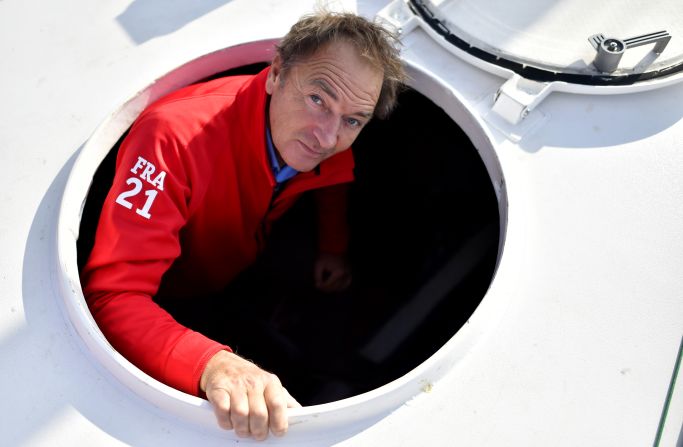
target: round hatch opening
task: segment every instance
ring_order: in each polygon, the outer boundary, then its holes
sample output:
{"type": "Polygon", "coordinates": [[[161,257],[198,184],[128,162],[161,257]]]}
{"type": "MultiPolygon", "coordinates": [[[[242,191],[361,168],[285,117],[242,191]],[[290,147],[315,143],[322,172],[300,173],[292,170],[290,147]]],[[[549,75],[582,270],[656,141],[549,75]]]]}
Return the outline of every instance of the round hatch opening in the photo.
{"type": "MultiPolygon", "coordinates": [[[[239,347],[238,352],[279,375],[292,394],[306,406],[292,415],[313,428],[372,418],[395,407],[437,380],[466,353],[478,336],[464,328],[488,290],[502,251],[507,206],[502,175],[490,140],[476,120],[455,98],[447,113],[431,99],[443,86],[420,70],[410,66],[411,86],[400,95],[398,108],[388,120],[372,120],[353,146],[356,169],[349,202],[350,248],[353,281],[349,290],[331,295],[317,291],[312,285],[312,260],[315,255],[315,222],[311,197],[304,197],[274,226],[268,250],[240,282],[240,294],[266,297],[258,334],[239,347]]],[[[78,274],[92,246],[100,208],[112,180],[117,148],[137,115],[154,100],[182,86],[212,77],[257,72],[271,56],[272,40],[233,47],[199,58],[168,74],[129,101],[101,125],[83,149],[73,169],[63,199],[59,225],[59,254],[65,303],[74,326],[96,358],[125,385],[157,406],[207,427],[216,428],[207,402],[168,387],[143,373],[109,345],[87,309],[78,274]]],[[[204,330],[191,311],[181,306],[167,308],[178,321],[200,332],[204,330]]]]}

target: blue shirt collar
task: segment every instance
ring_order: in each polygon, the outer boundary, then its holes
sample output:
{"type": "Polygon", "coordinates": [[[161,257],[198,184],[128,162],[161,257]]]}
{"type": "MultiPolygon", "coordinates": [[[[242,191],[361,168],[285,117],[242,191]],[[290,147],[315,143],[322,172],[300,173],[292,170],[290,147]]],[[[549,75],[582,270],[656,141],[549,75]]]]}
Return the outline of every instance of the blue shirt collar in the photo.
{"type": "Polygon", "coordinates": [[[270,131],[269,126],[266,126],[266,139],[268,152],[272,170],[276,181],[278,185],[294,177],[299,172],[285,164],[281,167],[277,158],[270,131]]]}

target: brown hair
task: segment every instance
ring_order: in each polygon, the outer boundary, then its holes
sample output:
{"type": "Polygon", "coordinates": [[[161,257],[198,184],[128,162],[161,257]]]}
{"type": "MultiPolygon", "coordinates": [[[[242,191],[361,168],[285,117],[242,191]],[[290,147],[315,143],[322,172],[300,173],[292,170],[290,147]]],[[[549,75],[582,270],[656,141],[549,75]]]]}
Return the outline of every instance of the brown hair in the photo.
{"type": "Polygon", "coordinates": [[[354,14],[323,11],[302,17],[291,29],[276,48],[281,59],[283,75],[292,66],[312,55],[320,48],[332,42],[343,40],[354,45],[360,56],[364,58],[372,65],[383,71],[384,75],[382,86],[374,114],[380,118],[386,118],[396,105],[397,95],[406,77],[399,55],[397,36],[380,25],[354,14]]]}

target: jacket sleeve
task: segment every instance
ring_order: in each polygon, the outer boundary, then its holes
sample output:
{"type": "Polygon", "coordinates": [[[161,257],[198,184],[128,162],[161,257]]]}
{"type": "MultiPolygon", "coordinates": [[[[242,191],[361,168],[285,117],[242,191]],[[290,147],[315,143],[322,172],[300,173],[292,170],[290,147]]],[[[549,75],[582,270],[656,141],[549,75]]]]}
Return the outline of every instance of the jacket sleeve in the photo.
{"type": "Polygon", "coordinates": [[[353,150],[349,148],[324,161],[320,166],[321,172],[327,176],[330,186],[315,190],[314,195],[317,211],[318,235],[318,252],[339,255],[347,255],[350,236],[348,216],[348,207],[350,184],[354,179],[354,161],[353,150]]]}
{"type": "Polygon", "coordinates": [[[190,214],[194,202],[201,193],[195,186],[199,167],[186,152],[169,125],[152,115],[145,116],[136,122],[120,148],[116,172],[111,189],[103,205],[93,250],[83,270],[81,277],[85,296],[92,314],[102,331],[114,348],[146,373],[170,386],[190,394],[199,395],[199,379],[208,360],[218,351],[229,348],[181,325],[153,301],[163,275],[180,253],[179,235],[190,214]]]}
{"type": "Polygon", "coordinates": [[[318,251],[321,253],[328,253],[338,255],[347,255],[349,242],[348,207],[348,198],[350,183],[342,183],[316,190],[314,191],[317,210],[318,230],[318,251]]]}

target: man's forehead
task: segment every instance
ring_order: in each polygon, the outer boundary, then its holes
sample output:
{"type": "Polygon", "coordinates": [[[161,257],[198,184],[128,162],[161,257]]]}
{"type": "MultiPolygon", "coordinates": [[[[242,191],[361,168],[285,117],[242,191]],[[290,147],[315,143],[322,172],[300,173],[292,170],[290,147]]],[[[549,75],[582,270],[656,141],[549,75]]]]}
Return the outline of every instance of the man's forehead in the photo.
{"type": "Polygon", "coordinates": [[[353,66],[374,72],[381,73],[382,69],[371,62],[352,42],[343,40],[329,42],[317,49],[312,53],[297,60],[292,66],[306,67],[313,72],[320,70],[323,71],[329,69],[343,73],[347,76],[353,75],[349,71],[353,66]]]}
{"type": "Polygon", "coordinates": [[[313,78],[308,81],[312,84],[319,86],[324,92],[331,96],[334,100],[338,100],[338,96],[334,90],[325,79],[319,78],[313,78]]]}
{"type": "MultiPolygon", "coordinates": [[[[335,101],[340,100],[335,90],[325,79],[319,78],[314,78],[310,80],[312,85],[318,86],[335,101]]],[[[358,110],[355,114],[368,118],[369,118],[373,115],[372,111],[373,111],[376,104],[376,98],[373,98],[373,103],[365,105],[368,109],[367,111],[363,110],[358,110]]]]}

